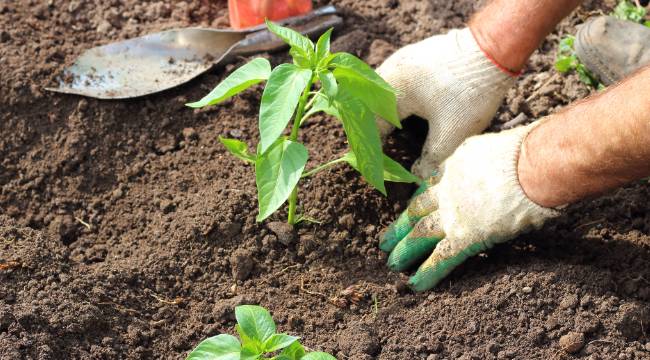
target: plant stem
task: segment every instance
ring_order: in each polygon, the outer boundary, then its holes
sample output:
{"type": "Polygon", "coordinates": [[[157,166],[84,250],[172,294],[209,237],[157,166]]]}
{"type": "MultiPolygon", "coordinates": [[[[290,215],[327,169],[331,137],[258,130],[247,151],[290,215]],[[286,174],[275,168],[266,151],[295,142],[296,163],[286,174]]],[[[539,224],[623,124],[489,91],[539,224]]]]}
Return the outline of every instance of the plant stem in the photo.
{"type": "MultiPolygon", "coordinates": [[[[297,139],[301,121],[304,114],[305,110],[306,103],[310,93],[311,88],[315,80],[313,75],[305,88],[300,98],[294,118],[291,134],[289,139],[292,141],[296,141],[297,139]]],[[[298,183],[292,191],[288,199],[289,205],[288,218],[287,222],[293,226],[296,222],[296,209],[297,197],[298,183]]]]}
{"type": "Polygon", "coordinates": [[[311,109],[316,99],[319,94],[319,92],[314,93],[310,91],[310,95],[312,95],[312,96],[306,104],[304,111],[305,111],[304,114],[300,120],[299,125],[300,126],[302,126],[305,121],[313,114],[310,113],[310,109],[311,109]]]}
{"type": "Polygon", "coordinates": [[[343,157],[341,157],[328,162],[317,167],[305,173],[301,176],[301,178],[305,178],[313,175],[318,172],[335,165],[342,162],[344,162],[347,160],[343,157]]]}
{"type": "Polygon", "coordinates": [[[297,184],[292,191],[289,198],[289,207],[288,218],[287,222],[291,225],[293,226],[296,222],[296,215],[297,191],[297,184]]]}
{"type": "Polygon", "coordinates": [[[300,125],[300,121],[304,114],[306,105],[309,95],[309,91],[314,81],[313,77],[308,83],[299,100],[294,118],[294,120],[290,137],[290,140],[295,141],[297,140],[298,132],[300,125]]]}

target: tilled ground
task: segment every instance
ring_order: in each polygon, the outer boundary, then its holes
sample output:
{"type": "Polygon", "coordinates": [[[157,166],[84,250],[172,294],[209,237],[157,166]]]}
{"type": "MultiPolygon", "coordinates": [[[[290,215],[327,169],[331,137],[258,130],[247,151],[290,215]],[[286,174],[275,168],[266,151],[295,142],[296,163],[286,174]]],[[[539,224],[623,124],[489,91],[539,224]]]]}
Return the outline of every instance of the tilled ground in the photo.
{"type": "MultiPolygon", "coordinates": [[[[224,2],[115,0],[100,2],[70,0],[51,2],[8,0],[0,4],[0,214],[0,359],[180,359],[203,338],[234,329],[233,307],[252,302],[270,308],[282,330],[303,337],[308,347],[331,352],[341,359],[539,359],[577,357],[592,359],[650,359],[650,212],[650,186],[645,180],[600,198],[578,204],[542,229],[470,260],[434,291],[414,295],[403,286],[405,276],[388,272],[377,244],[378,234],[403,209],[412,189],[406,186],[391,185],[388,199],[369,188],[355,172],[343,166],[315,176],[301,189],[301,206],[322,224],[306,224],[292,237],[267,223],[255,223],[256,196],[252,169],[229,156],[216,140],[219,134],[257,144],[256,117],[260,86],[218,107],[193,112],[182,104],[206,94],[232,67],[217,69],[182,87],[153,96],[127,101],[101,101],[44,92],[61,69],[85,48],[174,26],[227,26],[224,2]],[[576,355],[565,354],[560,344],[579,347],[576,355]]],[[[472,1],[335,0],[347,23],[336,35],[334,48],[354,53],[376,66],[397,47],[464,24],[480,4],[472,1]]],[[[613,2],[589,1],[545,41],[499,112],[491,130],[498,130],[509,120],[532,121],[590,93],[574,76],[558,76],[551,67],[558,38],[590,15],[610,11],[613,2]]],[[[308,123],[303,136],[314,164],[341,154],[346,147],[341,126],[321,116],[308,123]]],[[[415,159],[423,127],[415,118],[405,130],[392,136],[387,145],[390,155],[408,165],[415,159]]],[[[268,55],[275,64],[287,60],[286,53],[268,55]]],[[[270,221],[283,220],[280,213],[270,221]]]]}

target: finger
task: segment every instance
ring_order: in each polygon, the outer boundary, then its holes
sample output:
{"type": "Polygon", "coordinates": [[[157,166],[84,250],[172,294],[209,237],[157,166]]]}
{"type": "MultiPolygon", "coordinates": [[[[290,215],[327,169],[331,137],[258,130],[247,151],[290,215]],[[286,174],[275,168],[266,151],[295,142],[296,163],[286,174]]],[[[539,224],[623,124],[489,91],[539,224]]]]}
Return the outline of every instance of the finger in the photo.
{"type": "Polygon", "coordinates": [[[460,141],[464,140],[465,136],[458,136],[453,130],[450,136],[443,136],[438,129],[430,126],[425,143],[422,148],[422,152],[419,158],[411,165],[411,172],[417,176],[423,178],[430,176],[430,174],[438,169],[443,167],[444,160],[449,157],[460,144],[460,141]]]}
{"type": "Polygon", "coordinates": [[[424,217],[437,209],[437,202],[435,194],[435,187],[424,183],[420,189],[424,188],[423,192],[413,198],[407,209],[389,227],[380,241],[380,249],[386,252],[392,251],[395,247],[413,228],[418,221],[424,217]]]}
{"type": "Polygon", "coordinates": [[[388,260],[388,266],[395,271],[402,271],[411,267],[431,254],[435,247],[444,237],[444,233],[440,224],[440,219],[437,211],[423,218],[416,224],[411,232],[401,241],[397,244],[391,253],[388,260]]]}
{"type": "Polygon", "coordinates": [[[459,241],[446,238],[438,243],[435,249],[429,258],[421,265],[416,274],[411,277],[408,284],[416,291],[424,291],[433,288],[459,265],[469,258],[487,249],[487,245],[483,242],[479,242],[458,246],[459,241]]]}
{"type": "Polygon", "coordinates": [[[440,181],[441,176],[441,172],[437,169],[431,172],[426,178],[425,176],[425,180],[421,182],[419,187],[418,188],[414,193],[411,201],[417,197],[419,195],[423,193],[429,188],[439,183],[440,181]]]}
{"type": "Polygon", "coordinates": [[[400,215],[394,222],[390,224],[387,230],[381,238],[380,240],[379,247],[383,252],[391,252],[394,248],[411,230],[414,225],[420,219],[418,218],[409,216],[408,210],[400,214],[400,215]]]}

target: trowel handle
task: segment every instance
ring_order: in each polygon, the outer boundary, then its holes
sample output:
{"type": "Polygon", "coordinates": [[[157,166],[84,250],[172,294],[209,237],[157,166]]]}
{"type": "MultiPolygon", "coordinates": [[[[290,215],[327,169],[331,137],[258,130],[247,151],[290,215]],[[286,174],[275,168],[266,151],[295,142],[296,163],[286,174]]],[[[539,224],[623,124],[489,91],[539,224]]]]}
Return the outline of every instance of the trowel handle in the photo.
{"type": "MultiPolygon", "coordinates": [[[[235,46],[232,50],[232,55],[245,55],[276,50],[286,47],[286,44],[276,36],[267,30],[262,30],[248,35],[235,46]]],[[[290,27],[308,37],[316,37],[320,35],[330,28],[339,26],[343,22],[339,16],[331,15],[331,12],[327,12],[328,15],[324,15],[318,16],[311,13],[302,17],[302,21],[293,23],[290,27]]],[[[316,11],[324,9],[333,8],[332,6],[330,6],[316,10],[316,11]]]]}
{"type": "MultiPolygon", "coordinates": [[[[273,21],[284,26],[290,26],[303,23],[309,22],[315,18],[327,15],[333,15],[337,13],[337,9],[332,5],[328,5],[323,7],[318,8],[306,14],[290,17],[280,20],[273,21]]],[[[247,32],[255,32],[266,29],[266,24],[261,24],[244,30],[247,32]]]]}
{"type": "Polygon", "coordinates": [[[318,8],[306,14],[292,17],[285,19],[277,21],[276,22],[282,25],[288,25],[290,26],[296,24],[304,23],[312,20],[312,19],[328,15],[333,15],[337,14],[337,9],[332,5],[322,7],[318,8]]]}

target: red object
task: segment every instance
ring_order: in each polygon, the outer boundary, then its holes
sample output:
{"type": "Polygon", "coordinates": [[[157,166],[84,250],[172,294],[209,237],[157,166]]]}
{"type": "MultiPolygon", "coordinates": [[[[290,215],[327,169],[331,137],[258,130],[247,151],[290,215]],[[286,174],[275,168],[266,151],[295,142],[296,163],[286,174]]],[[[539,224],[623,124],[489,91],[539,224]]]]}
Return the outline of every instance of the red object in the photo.
{"type": "Polygon", "coordinates": [[[270,20],[281,20],[290,17],[305,14],[312,10],[312,0],[228,0],[230,23],[234,29],[241,29],[257,25],[262,24],[267,17],[270,20]]]}

